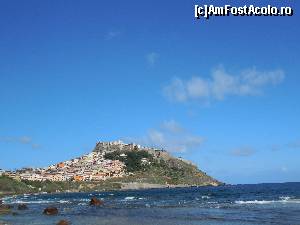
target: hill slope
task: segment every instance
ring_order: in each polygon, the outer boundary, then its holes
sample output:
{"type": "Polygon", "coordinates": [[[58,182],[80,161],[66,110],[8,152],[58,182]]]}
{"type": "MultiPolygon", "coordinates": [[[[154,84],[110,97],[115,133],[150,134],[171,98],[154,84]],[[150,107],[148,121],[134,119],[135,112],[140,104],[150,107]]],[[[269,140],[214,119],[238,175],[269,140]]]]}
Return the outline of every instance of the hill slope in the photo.
{"type": "Polygon", "coordinates": [[[151,184],[174,185],[195,185],[199,186],[208,185],[212,185],[216,186],[222,184],[205,173],[201,171],[194,165],[184,160],[173,157],[167,153],[163,156],[156,157],[147,150],[141,150],[137,151],[131,150],[126,151],[115,151],[105,154],[105,158],[113,160],[119,160],[125,163],[127,172],[131,174],[125,179],[119,178],[120,182],[121,181],[125,180],[126,183],[131,182],[147,183],[151,184]],[[122,157],[122,155],[126,155],[126,157],[122,157]]]}
{"type": "Polygon", "coordinates": [[[200,186],[211,185],[215,186],[223,184],[209,176],[190,162],[182,159],[174,157],[164,150],[143,147],[133,144],[125,144],[121,142],[99,142],[91,153],[44,168],[28,168],[15,171],[6,171],[0,179],[0,194],[13,193],[50,192],[59,192],[70,191],[74,192],[81,191],[96,191],[120,189],[165,187],[188,186],[200,186]]]}

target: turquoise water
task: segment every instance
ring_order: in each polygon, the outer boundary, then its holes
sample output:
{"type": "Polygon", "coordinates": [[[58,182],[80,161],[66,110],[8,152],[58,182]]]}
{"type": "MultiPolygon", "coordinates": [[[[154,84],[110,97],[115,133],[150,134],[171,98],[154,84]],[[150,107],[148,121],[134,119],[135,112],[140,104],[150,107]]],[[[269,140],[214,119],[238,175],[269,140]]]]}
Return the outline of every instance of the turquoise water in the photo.
{"type": "Polygon", "coordinates": [[[208,224],[215,225],[250,225],[273,224],[300,225],[300,183],[286,183],[284,184],[274,184],[240,185],[216,187],[185,188],[167,189],[159,189],[132,191],[121,191],[89,193],[46,194],[18,196],[3,199],[5,203],[16,205],[19,203],[26,203],[30,209],[22,211],[14,210],[18,215],[10,215],[0,216],[0,223],[4,223],[16,225],[33,225],[44,224],[46,225],[55,224],[61,219],[69,220],[74,225],[157,225],[204,225],[208,224]],[[59,210],[58,216],[47,216],[42,214],[44,208],[49,206],[56,206],[59,210]],[[96,197],[104,200],[104,205],[97,207],[89,206],[89,201],[91,197],[96,197]]]}

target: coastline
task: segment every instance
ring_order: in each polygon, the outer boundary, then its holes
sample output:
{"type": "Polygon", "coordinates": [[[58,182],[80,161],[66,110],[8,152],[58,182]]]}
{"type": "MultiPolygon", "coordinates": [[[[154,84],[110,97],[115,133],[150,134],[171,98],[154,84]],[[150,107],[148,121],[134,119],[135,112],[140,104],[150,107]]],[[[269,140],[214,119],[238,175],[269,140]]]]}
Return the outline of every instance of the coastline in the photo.
{"type": "Polygon", "coordinates": [[[163,184],[145,183],[135,182],[131,182],[129,183],[122,183],[121,191],[122,190],[140,190],[147,189],[164,188],[179,188],[196,187],[213,186],[219,186],[224,185],[215,183],[199,185],[180,184],[175,185],[171,184],[163,184]]]}
{"type": "Polygon", "coordinates": [[[55,194],[74,193],[87,193],[92,192],[99,193],[97,192],[118,191],[136,191],[140,190],[161,189],[172,189],[179,188],[200,187],[214,187],[226,185],[224,183],[216,184],[191,185],[185,184],[171,185],[150,183],[132,182],[124,183],[126,182],[120,182],[121,188],[113,188],[98,190],[89,190],[85,191],[79,190],[66,190],[62,191],[42,192],[44,191],[38,192],[26,192],[22,193],[4,192],[0,192],[0,200],[7,197],[15,197],[27,195],[31,195],[50,194],[55,194]]]}

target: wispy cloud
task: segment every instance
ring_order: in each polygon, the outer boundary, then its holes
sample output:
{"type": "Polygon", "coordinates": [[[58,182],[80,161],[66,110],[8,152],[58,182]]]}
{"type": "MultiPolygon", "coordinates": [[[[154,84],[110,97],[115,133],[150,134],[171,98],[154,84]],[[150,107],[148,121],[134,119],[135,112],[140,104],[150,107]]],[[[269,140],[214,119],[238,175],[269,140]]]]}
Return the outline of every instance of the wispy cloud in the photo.
{"type": "Polygon", "coordinates": [[[273,144],[270,148],[272,149],[270,150],[275,152],[276,151],[280,151],[282,148],[282,146],[277,144],[273,144]]]}
{"type": "Polygon", "coordinates": [[[252,148],[248,147],[239,147],[241,148],[237,148],[231,151],[231,155],[239,157],[245,157],[252,156],[255,152],[256,151],[252,148]]]}
{"type": "Polygon", "coordinates": [[[41,147],[39,144],[33,142],[32,138],[28,136],[22,136],[20,137],[0,137],[0,142],[12,143],[16,143],[20,144],[27,145],[31,146],[33,149],[37,149],[41,147]]]}
{"type": "Polygon", "coordinates": [[[17,141],[23,144],[30,144],[32,141],[31,137],[26,136],[22,136],[22,137],[17,138],[17,141]]]}
{"type": "Polygon", "coordinates": [[[270,150],[273,151],[291,150],[296,150],[300,149],[300,139],[295,139],[294,141],[286,142],[288,143],[278,144],[274,144],[270,146],[270,150]]]}
{"type": "Polygon", "coordinates": [[[160,126],[160,128],[156,129],[152,129],[148,131],[148,132],[144,137],[132,139],[131,140],[146,146],[150,146],[164,149],[171,152],[185,152],[199,147],[204,142],[204,138],[200,136],[192,134],[182,127],[180,124],[173,120],[168,121],[164,121],[160,126]]]}
{"type": "Polygon", "coordinates": [[[280,169],[281,172],[288,172],[288,168],[286,166],[282,166],[280,169]]]}
{"type": "Polygon", "coordinates": [[[146,56],[147,63],[152,66],[155,64],[156,64],[157,61],[159,57],[159,54],[155,52],[150,52],[152,53],[148,53],[146,56]]]}
{"type": "Polygon", "coordinates": [[[119,31],[110,31],[106,33],[105,38],[106,40],[110,40],[120,35],[122,33],[119,31]]]}
{"type": "Polygon", "coordinates": [[[166,97],[172,101],[183,102],[190,100],[222,100],[229,96],[245,96],[262,94],[264,90],[267,86],[276,86],[284,80],[285,74],[282,70],[264,71],[259,71],[255,68],[247,69],[240,72],[239,74],[235,75],[228,73],[222,66],[213,70],[209,78],[204,78],[199,76],[191,77],[190,79],[184,80],[179,78],[175,78],[167,85],[163,88],[163,92],[166,97]]]}
{"type": "Polygon", "coordinates": [[[167,120],[169,121],[165,121],[161,124],[161,128],[167,131],[167,132],[174,133],[179,133],[184,132],[184,128],[174,120],[167,120]]]}
{"type": "Polygon", "coordinates": [[[289,148],[296,149],[300,149],[300,140],[295,140],[297,141],[290,142],[288,145],[289,148]]]}
{"type": "Polygon", "coordinates": [[[41,145],[35,143],[31,143],[31,147],[34,149],[38,149],[41,148],[41,145]]]}

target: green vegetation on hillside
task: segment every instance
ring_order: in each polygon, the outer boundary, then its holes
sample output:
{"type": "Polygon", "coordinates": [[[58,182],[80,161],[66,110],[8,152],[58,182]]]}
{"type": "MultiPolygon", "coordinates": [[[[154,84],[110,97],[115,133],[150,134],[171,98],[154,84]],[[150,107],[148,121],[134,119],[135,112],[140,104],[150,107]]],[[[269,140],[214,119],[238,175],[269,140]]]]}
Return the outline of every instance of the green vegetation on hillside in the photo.
{"type": "MultiPolygon", "coordinates": [[[[143,151],[116,151],[108,153],[105,156],[106,159],[119,160],[125,163],[127,172],[133,172],[133,175],[126,178],[125,182],[140,182],[160,184],[187,185],[206,185],[212,182],[219,183],[201,171],[195,166],[191,164],[185,162],[179,159],[173,158],[167,160],[161,159],[163,158],[155,159],[149,152],[141,150],[143,151]],[[146,158],[149,162],[149,164],[143,164],[140,160],[146,158]],[[122,156],[124,153],[126,157],[122,156]]],[[[120,178],[117,180],[122,181],[124,178],[120,178]]]]}
{"type": "Polygon", "coordinates": [[[113,179],[105,181],[93,182],[63,182],[41,181],[18,181],[14,179],[4,176],[0,176],[0,196],[3,195],[30,193],[45,192],[49,193],[58,192],[66,192],[64,191],[76,192],[81,191],[79,192],[97,191],[112,190],[121,189],[121,184],[113,179]]]}
{"type": "Polygon", "coordinates": [[[160,184],[181,185],[210,185],[213,183],[218,183],[218,182],[201,171],[198,170],[197,167],[186,163],[178,159],[171,159],[167,160],[163,160],[155,161],[143,171],[139,171],[135,172],[132,176],[129,176],[126,180],[126,182],[139,182],[160,184]]]}
{"type": "Polygon", "coordinates": [[[9,194],[16,194],[30,192],[31,190],[31,188],[24,183],[20,181],[15,180],[8,177],[2,176],[0,176],[0,194],[8,193],[9,194]]]}
{"type": "Polygon", "coordinates": [[[149,162],[152,162],[153,160],[153,156],[148,152],[144,150],[139,150],[141,151],[118,151],[110,152],[105,154],[105,159],[118,160],[123,161],[126,166],[126,171],[129,172],[134,172],[138,171],[143,170],[148,167],[145,165],[143,165],[141,160],[144,158],[149,160],[149,162]],[[122,156],[120,155],[124,154],[127,156],[122,156]]]}

